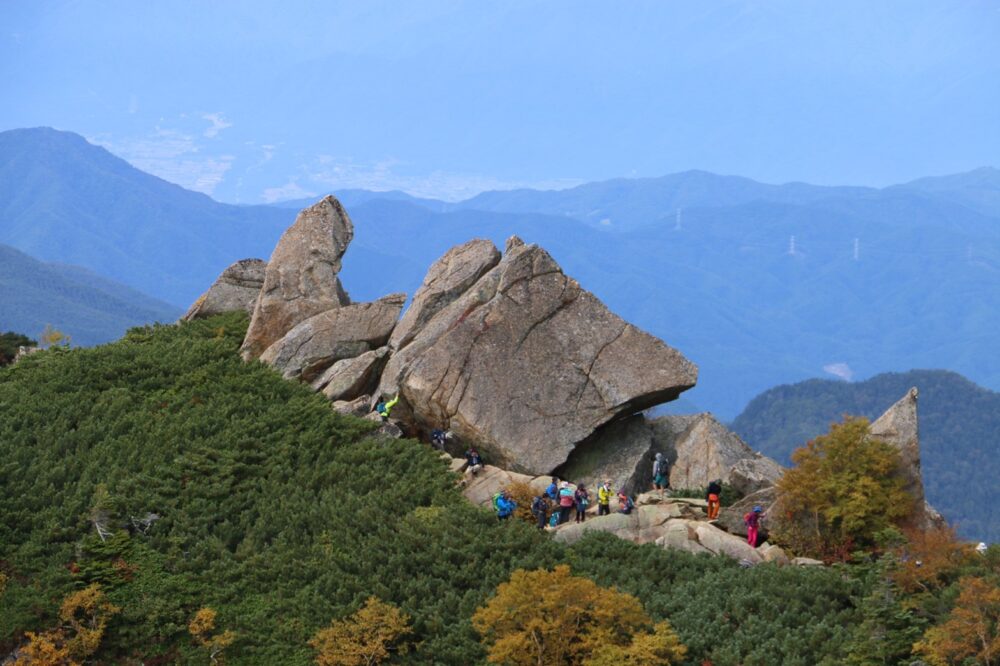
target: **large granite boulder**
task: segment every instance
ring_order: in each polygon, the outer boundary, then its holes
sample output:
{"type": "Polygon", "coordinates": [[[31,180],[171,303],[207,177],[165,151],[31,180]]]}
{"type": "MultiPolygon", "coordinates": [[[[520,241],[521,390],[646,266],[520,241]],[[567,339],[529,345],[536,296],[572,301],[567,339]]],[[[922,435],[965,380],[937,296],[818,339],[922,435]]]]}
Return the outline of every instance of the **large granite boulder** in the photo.
{"type": "Polygon", "coordinates": [[[375,387],[382,368],[388,357],[389,349],[386,345],[377,349],[366,352],[356,357],[337,361],[312,382],[312,388],[321,391],[330,401],[351,401],[363,395],[370,394],[375,387]]]}
{"type": "Polygon", "coordinates": [[[396,408],[418,427],[449,429],[464,441],[475,443],[490,459],[508,469],[544,475],[564,463],[574,447],[607,422],[672,399],[695,384],[698,368],[675,350],[612,314],[599,300],[562,272],[557,263],[541,248],[512,239],[502,260],[420,327],[407,345],[393,353],[383,373],[379,392],[388,396],[399,392],[403,401],[396,408]]]}
{"type": "Polygon", "coordinates": [[[775,461],[755,451],[753,458],[745,458],[737,462],[729,471],[728,483],[741,495],[749,495],[775,485],[785,472],[784,468],[775,461]]]}
{"type": "Polygon", "coordinates": [[[348,304],[349,300],[338,278],[342,257],[353,237],[353,224],[338,200],[329,196],[299,213],[295,222],[281,237],[267,265],[263,283],[241,351],[245,360],[257,358],[298,324],[319,313],[348,304]]]}
{"type": "Polygon", "coordinates": [[[735,434],[714,418],[710,413],[700,415],[674,443],[675,458],[670,469],[670,487],[677,489],[691,489],[704,488],[712,479],[720,479],[726,484],[734,481],[749,490],[775,483],[781,476],[782,468],[775,462],[765,458],[751,449],[735,434]],[[740,467],[737,475],[732,473],[739,463],[740,467]]]}
{"type": "Polygon", "coordinates": [[[773,515],[772,508],[776,505],[778,497],[777,487],[768,487],[747,496],[730,506],[722,506],[716,524],[723,529],[732,534],[745,537],[747,533],[746,525],[743,520],[744,515],[749,512],[756,506],[762,507],[765,518],[759,530],[760,543],[767,539],[769,532],[768,528],[776,524],[781,516],[773,515]]]}
{"type": "Polygon", "coordinates": [[[914,510],[913,521],[916,526],[926,529],[946,524],[941,515],[926,502],[922,478],[917,409],[918,388],[911,388],[906,395],[894,404],[871,425],[870,431],[872,436],[891,444],[899,450],[901,459],[901,474],[905,482],[905,488],[914,499],[914,510]]]}
{"type": "Polygon", "coordinates": [[[374,349],[385,345],[397,321],[405,299],[404,293],[390,295],[373,302],[352,304],[327,310],[311,317],[298,324],[261,354],[260,359],[281,371],[286,378],[298,378],[307,382],[312,382],[337,361],[354,358],[374,349]]]}
{"type": "MultiPolygon", "coordinates": [[[[482,470],[477,475],[466,474],[465,481],[462,491],[463,496],[472,503],[484,507],[491,506],[494,494],[508,488],[515,483],[522,483],[527,484],[538,493],[543,493],[550,483],[550,477],[535,477],[505,470],[491,465],[484,465],[482,470]]],[[[456,465],[453,469],[462,469],[465,460],[455,457],[456,465]]]]}
{"type": "Polygon", "coordinates": [[[267,263],[260,259],[243,259],[227,267],[213,285],[194,302],[182,319],[187,321],[208,317],[227,312],[242,310],[252,314],[263,283],[267,263]]]}
{"type": "Polygon", "coordinates": [[[500,254],[491,241],[480,239],[474,239],[451,249],[430,267],[421,286],[414,295],[412,302],[390,338],[389,344],[392,349],[399,349],[407,345],[434,316],[464,293],[488,271],[500,262],[500,254]]]}

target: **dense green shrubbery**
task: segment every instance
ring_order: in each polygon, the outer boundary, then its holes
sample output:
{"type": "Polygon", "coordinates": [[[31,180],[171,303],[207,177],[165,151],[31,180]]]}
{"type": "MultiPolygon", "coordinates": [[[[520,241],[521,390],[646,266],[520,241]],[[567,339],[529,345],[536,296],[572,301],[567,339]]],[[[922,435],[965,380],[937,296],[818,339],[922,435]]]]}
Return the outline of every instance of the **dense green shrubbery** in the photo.
{"type": "Polygon", "coordinates": [[[122,341],[99,348],[43,351],[0,373],[0,571],[10,579],[0,597],[0,655],[20,643],[24,631],[53,627],[60,600],[69,592],[98,581],[121,612],[111,620],[98,657],[104,662],[145,663],[204,660],[186,627],[200,607],[216,608],[218,630],[235,630],[237,639],[226,651],[230,663],[309,663],[308,639],[333,619],[355,611],[371,594],[396,605],[411,617],[416,650],[395,659],[401,663],[480,664],[485,654],[471,625],[472,614],[513,571],[570,563],[574,571],[638,596],[653,619],[669,619],[689,649],[690,664],[815,664],[841,661],[868,585],[838,570],[759,567],[746,571],[730,560],[635,546],[606,535],[590,535],[568,549],[524,523],[499,524],[489,513],[462,500],[443,461],[427,445],[369,437],[371,423],[334,414],[322,397],[258,364],[243,364],[236,353],[247,323],[244,316],[230,315],[206,321],[132,330],[122,341]]]}

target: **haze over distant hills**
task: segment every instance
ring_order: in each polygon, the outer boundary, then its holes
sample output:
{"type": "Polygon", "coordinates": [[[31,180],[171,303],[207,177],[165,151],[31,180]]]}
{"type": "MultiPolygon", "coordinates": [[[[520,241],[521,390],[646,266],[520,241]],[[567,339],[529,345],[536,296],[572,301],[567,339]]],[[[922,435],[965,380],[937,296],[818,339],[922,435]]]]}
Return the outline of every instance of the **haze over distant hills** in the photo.
{"type": "MultiPolygon", "coordinates": [[[[952,368],[985,386],[1000,388],[1000,358],[991,352],[1000,345],[1000,206],[992,205],[1000,188],[1000,171],[984,169],[887,188],[768,185],[737,177],[690,171],[654,179],[614,180],[557,191],[487,192],[459,204],[421,199],[397,192],[344,191],[340,194],[356,225],[356,238],[344,261],[343,280],[353,299],[365,300],[403,289],[412,295],[429,264],[448,248],[476,236],[502,243],[511,233],[545,246],[568,272],[622,316],[678,347],[702,368],[698,386],[683,397],[730,419],[756,394],[772,386],[827,374],[861,378],[884,371],[926,367],[952,368]]],[[[41,258],[81,264],[185,308],[228,264],[243,257],[266,257],[303,202],[266,207],[225,205],[147,175],[71,133],[39,129],[0,133],[0,240],[41,258]]]]}
{"type": "Polygon", "coordinates": [[[1000,393],[983,388],[955,373],[938,370],[915,370],[904,373],[885,373],[859,383],[816,379],[772,388],[754,398],[732,424],[734,430],[755,448],[785,464],[789,464],[791,452],[816,436],[827,432],[832,422],[839,422],[845,414],[875,419],[914,386],[919,388],[918,408],[923,478],[928,499],[967,538],[1000,542],[1000,484],[995,483],[1000,470],[1000,460],[997,456],[997,437],[1000,432],[1000,393]]]}
{"type": "Polygon", "coordinates": [[[129,327],[155,322],[173,322],[182,312],[175,307],[77,266],[40,262],[7,245],[0,246],[0,331],[15,330],[37,339],[47,324],[69,335],[73,345],[93,345],[119,339],[129,327]]]}

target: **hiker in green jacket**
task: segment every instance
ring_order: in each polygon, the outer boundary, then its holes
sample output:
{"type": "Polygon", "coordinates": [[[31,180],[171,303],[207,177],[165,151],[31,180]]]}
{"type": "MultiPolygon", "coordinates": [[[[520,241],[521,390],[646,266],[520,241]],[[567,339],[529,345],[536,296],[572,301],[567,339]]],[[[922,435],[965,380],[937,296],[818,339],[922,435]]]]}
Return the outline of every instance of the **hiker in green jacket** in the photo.
{"type": "Polygon", "coordinates": [[[375,410],[381,417],[383,421],[387,421],[389,419],[392,407],[399,401],[399,395],[398,392],[393,399],[387,402],[383,399],[377,403],[375,410]]]}

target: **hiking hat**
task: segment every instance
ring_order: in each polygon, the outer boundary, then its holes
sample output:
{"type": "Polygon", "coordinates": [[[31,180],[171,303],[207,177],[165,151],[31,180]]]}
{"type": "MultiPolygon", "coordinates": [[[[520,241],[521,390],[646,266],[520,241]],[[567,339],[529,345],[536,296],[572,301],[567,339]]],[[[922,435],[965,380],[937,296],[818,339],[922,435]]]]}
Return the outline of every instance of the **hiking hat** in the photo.
{"type": "Polygon", "coordinates": [[[753,512],[757,513],[761,513],[763,511],[762,507],[758,505],[753,508],[753,512]]]}

